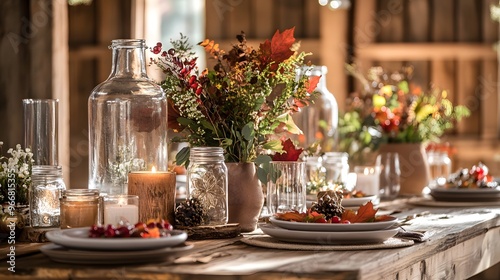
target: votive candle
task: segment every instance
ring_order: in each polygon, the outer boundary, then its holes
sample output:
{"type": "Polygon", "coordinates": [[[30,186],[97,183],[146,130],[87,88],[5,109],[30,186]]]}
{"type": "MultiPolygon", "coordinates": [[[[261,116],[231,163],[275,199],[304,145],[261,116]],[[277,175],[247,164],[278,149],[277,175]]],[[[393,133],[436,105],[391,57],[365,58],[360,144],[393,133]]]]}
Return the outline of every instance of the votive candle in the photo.
{"type": "Polygon", "coordinates": [[[61,229],[64,229],[91,226],[99,223],[98,215],[99,211],[99,190],[81,189],[72,189],[63,191],[62,198],[60,199],[61,211],[61,229]]]}
{"type": "Polygon", "coordinates": [[[356,185],[355,190],[361,191],[367,195],[378,195],[379,191],[380,167],[375,165],[373,166],[356,166],[354,170],[356,174],[356,185]]]}
{"type": "Polygon", "coordinates": [[[136,224],[139,220],[139,197],[135,195],[113,195],[104,197],[104,224],[106,225],[111,224],[116,225],[122,223],[128,223],[132,225],[136,224]]]}

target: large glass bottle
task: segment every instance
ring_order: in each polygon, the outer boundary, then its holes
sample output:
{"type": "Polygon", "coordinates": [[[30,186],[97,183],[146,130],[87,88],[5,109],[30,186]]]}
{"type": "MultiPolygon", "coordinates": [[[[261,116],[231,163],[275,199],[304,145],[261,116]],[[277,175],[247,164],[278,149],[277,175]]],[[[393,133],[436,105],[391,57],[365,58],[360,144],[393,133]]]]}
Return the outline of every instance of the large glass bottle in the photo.
{"type": "Polygon", "coordinates": [[[167,100],[162,88],[148,78],[146,72],[145,54],[146,46],[144,40],[130,39],[126,40],[113,40],[111,45],[112,53],[112,68],[111,73],[107,80],[95,87],[89,99],[89,189],[99,189],[101,193],[114,194],[127,194],[127,175],[130,171],[151,170],[153,166],[160,171],[166,171],[168,166],[167,145],[167,100]]]}
{"type": "Polygon", "coordinates": [[[338,106],[334,96],[326,87],[326,75],[328,71],[326,66],[312,66],[314,67],[301,68],[298,73],[309,76],[321,76],[318,84],[315,90],[318,93],[314,99],[314,103],[302,108],[300,112],[293,114],[293,118],[298,127],[303,131],[303,135],[298,135],[297,139],[301,147],[308,147],[318,141],[322,152],[329,152],[335,150],[337,143],[338,111],[338,106]]]}

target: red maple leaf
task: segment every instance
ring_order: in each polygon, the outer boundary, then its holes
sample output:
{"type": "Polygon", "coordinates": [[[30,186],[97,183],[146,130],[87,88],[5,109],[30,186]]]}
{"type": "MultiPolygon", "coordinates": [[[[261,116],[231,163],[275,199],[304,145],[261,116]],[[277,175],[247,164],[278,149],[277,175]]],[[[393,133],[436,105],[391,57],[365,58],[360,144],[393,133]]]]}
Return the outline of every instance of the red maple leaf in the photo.
{"type": "Polygon", "coordinates": [[[294,52],[290,49],[295,41],[294,35],[294,31],[295,27],[289,29],[285,30],[281,33],[277,30],[273,36],[271,42],[271,58],[274,62],[278,64],[289,58],[294,52]]]}
{"type": "Polygon", "coordinates": [[[360,206],[357,212],[349,209],[345,211],[342,215],[342,221],[346,220],[352,223],[356,223],[371,222],[375,221],[375,216],[378,209],[374,209],[373,204],[370,200],[369,202],[364,205],[360,206]]]}
{"type": "Polygon", "coordinates": [[[303,149],[301,148],[296,148],[292,141],[289,138],[285,141],[281,140],[284,152],[280,154],[278,153],[272,156],[272,160],[275,161],[296,161],[299,159],[300,155],[303,151],[303,149]]]}
{"type": "Polygon", "coordinates": [[[278,29],[273,36],[271,41],[267,40],[263,43],[261,43],[259,48],[260,52],[260,57],[261,67],[264,68],[272,62],[271,70],[275,71],[280,63],[292,56],[294,52],[290,49],[295,41],[295,39],[293,35],[295,26],[293,28],[285,30],[281,33],[278,29]]]}

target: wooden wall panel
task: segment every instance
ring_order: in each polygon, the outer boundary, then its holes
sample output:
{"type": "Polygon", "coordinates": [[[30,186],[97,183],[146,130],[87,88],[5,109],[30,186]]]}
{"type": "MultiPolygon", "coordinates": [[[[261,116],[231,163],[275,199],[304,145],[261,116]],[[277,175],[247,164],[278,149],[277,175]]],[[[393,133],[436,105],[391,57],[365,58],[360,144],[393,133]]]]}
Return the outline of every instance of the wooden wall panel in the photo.
{"type": "MultiPolygon", "coordinates": [[[[458,67],[456,99],[459,103],[467,105],[471,111],[471,116],[460,122],[457,126],[457,130],[459,134],[479,135],[481,129],[480,118],[481,104],[479,100],[480,90],[478,80],[480,73],[479,61],[475,60],[466,60],[462,59],[458,61],[458,67]]],[[[460,42],[476,42],[481,41],[481,24],[480,15],[481,11],[481,1],[475,1],[459,0],[457,3],[458,26],[457,37],[460,42]]]]}
{"type": "Polygon", "coordinates": [[[227,13],[227,27],[228,27],[226,36],[232,39],[235,39],[235,36],[241,33],[241,31],[245,32],[246,36],[250,38],[254,37],[255,35],[254,29],[251,28],[251,20],[253,13],[252,5],[251,1],[239,1],[233,6],[232,10],[227,13]]]}
{"type": "Polygon", "coordinates": [[[252,16],[252,26],[253,34],[257,39],[266,38],[270,38],[275,31],[274,24],[275,13],[274,6],[274,1],[251,1],[252,7],[252,11],[259,16],[252,16]]]}

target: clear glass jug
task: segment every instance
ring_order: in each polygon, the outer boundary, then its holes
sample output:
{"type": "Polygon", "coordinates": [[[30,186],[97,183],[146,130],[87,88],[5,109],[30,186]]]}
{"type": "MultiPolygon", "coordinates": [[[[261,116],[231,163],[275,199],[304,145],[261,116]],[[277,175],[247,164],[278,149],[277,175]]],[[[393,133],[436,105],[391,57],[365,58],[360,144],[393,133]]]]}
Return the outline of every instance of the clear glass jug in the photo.
{"type": "Polygon", "coordinates": [[[167,145],[167,101],[166,96],[161,87],[149,79],[146,73],[145,52],[146,46],[144,40],[113,40],[111,45],[112,53],[112,70],[108,79],[94,88],[88,102],[89,110],[89,189],[99,189],[102,194],[127,194],[127,175],[130,171],[151,170],[153,166],[159,171],[166,171],[168,166],[167,145]]]}

